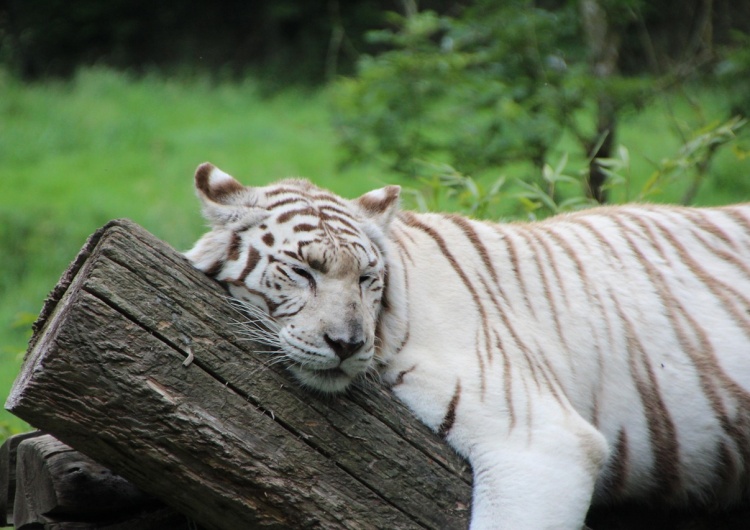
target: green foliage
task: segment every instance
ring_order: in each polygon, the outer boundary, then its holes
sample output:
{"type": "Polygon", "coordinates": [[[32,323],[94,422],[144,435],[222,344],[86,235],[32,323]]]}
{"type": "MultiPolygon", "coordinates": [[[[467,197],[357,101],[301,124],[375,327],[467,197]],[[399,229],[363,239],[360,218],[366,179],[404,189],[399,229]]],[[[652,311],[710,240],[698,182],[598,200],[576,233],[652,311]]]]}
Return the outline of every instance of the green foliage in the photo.
{"type": "Polygon", "coordinates": [[[722,50],[723,58],[716,66],[716,75],[719,82],[730,88],[732,112],[750,117],[750,75],[747,74],[750,70],[750,35],[735,30],[732,34],[731,46],[727,46],[722,50]]]}
{"type": "MultiPolygon", "coordinates": [[[[692,203],[698,188],[706,177],[708,168],[718,149],[727,146],[731,147],[735,156],[742,158],[746,156],[746,152],[737,141],[737,133],[747,124],[747,120],[736,116],[723,123],[713,123],[693,133],[681,147],[674,157],[661,159],[648,179],[632,200],[643,201],[661,193],[667,188],[679,182],[688,182],[687,188],[680,202],[685,205],[692,203]]],[[[620,159],[600,159],[600,163],[604,165],[613,184],[627,183],[629,179],[621,174],[621,170],[629,170],[629,157],[626,151],[621,151],[620,159]]]]}
{"type": "MultiPolygon", "coordinates": [[[[570,163],[568,155],[564,153],[553,167],[547,163],[542,169],[542,182],[528,182],[518,178],[511,181],[502,175],[487,186],[469,176],[462,174],[450,165],[421,164],[428,173],[418,178],[421,188],[407,188],[407,192],[421,211],[434,211],[444,209],[450,204],[456,209],[468,215],[479,218],[492,218],[498,216],[498,208],[502,203],[506,209],[516,206],[515,216],[533,220],[597,205],[596,201],[583,195],[582,190],[591,159],[587,160],[578,167],[570,163]],[[577,191],[562,199],[557,193],[559,187],[567,185],[577,191]]],[[[675,187],[686,190],[682,196],[682,204],[691,204],[706,173],[706,169],[720,148],[732,147],[732,156],[744,159],[750,152],[744,151],[737,140],[737,134],[748,121],[737,117],[722,123],[712,125],[694,132],[673,156],[661,159],[648,177],[634,183],[629,149],[621,145],[615,157],[597,159],[608,178],[606,190],[623,190],[624,201],[644,202],[660,198],[668,189],[675,187]]],[[[750,199],[750,190],[746,190],[737,199],[750,199]]]]}
{"type": "Polygon", "coordinates": [[[392,15],[391,21],[395,29],[372,32],[370,38],[388,49],[375,57],[366,56],[361,59],[357,77],[339,81],[336,103],[336,126],[350,163],[377,157],[398,171],[413,176],[418,174],[417,159],[449,164],[463,171],[474,173],[518,162],[530,163],[539,177],[550,153],[567,129],[578,133],[582,126],[575,120],[595,94],[610,93],[622,107],[642,101],[647,82],[639,79],[599,79],[589,74],[575,4],[552,11],[535,7],[532,1],[517,0],[500,4],[488,0],[476,2],[459,17],[451,18],[426,11],[406,17],[392,15]]]}
{"type": "MultiPolygon", "coordinates": [[[[390,16],[391,28],[370,33],[369,38],[384,50],[376,56],[363,56],[356,77],[339,80],[335,87],[335,125],[346,156],[343,166],[372,160],[418,183],[422,190],[410,192],[418,208],[454,207],[475,216],[519,215],[534,218],[593,204],[586,195],[590,165],[597,164],[609,177],[603,186],[616,201],[656,199],[692,203],[722,152],[733,151],[736,164],[746,153],[734,134],[745,122],[739,118],[728,121],[725,93],[715,95],[721,102],[695,96],[695,88],[680,82],[684,73],[672,72],[662,78],[593,74],[577,2],[557,3],[553,9],[544,9],[529,0],[498,3],[490,0],[477,0],[455,17],[442,16],[430,11],[390,16]],[[647,132],[652,142],[640,149],[642,137],[618,147],[619,132],[606,158],[591,160],[616,126],[647,105],[664,108],[658,129],[668,128],[666,142],[657,137],[655,126],[647,132]],[[502,208],[500,198],[513,198],[502,208]],[[688,109],[675,110],[686,101],[688,109]],[[637,156],[631,169],[630,154],[637,156]]],[[[599,1],[616,31],[621,31],[639,15],[644,2],[633,0],[626,2],[599,1]]],[[[748,54],[740,46],[723,65],[726,78],[747,77],[748,54]]]]}
{"type": "Polygon", "coordinates": [[[500,177],[487,186],[471,177],[462,174],[448,164],[437,165],[424,162],[418,165],[421,176],[417,177],[422,188],[404,187],[406,197],[412,199],[417,209],[424,212],[429,211],[441,211],[451,207],[451,203],[463,212],[469,215],[480,218],[489,217],[505,196],[504,192],[506,181],[505,177],[500,177]]]}
{"type": "Polygon", "coordinates": [[[515,195],[522,205],[528,218],[535,219],[568,211],[597,205],[593,199],[577,194],[567,199],[559,200],[556,193],[558,186],[562,184],[572,184],[581,185],[579,189],[583,189],[581,183],[587,170],[585,169],[579,171],[579,178],[568,174],[568,155],[564,154],[554,168],[546,163],[542,171],[544,187],[536,182],[529,183],[522,180],[517,181],[522,191],[515,195]]]}
{"type": "Polygon", "coordinates": [[[17,431],[10,426],[7,422],[0,421],[0,445],[8,438],[14,434],[21,432],[22,431],[17,431]]]}

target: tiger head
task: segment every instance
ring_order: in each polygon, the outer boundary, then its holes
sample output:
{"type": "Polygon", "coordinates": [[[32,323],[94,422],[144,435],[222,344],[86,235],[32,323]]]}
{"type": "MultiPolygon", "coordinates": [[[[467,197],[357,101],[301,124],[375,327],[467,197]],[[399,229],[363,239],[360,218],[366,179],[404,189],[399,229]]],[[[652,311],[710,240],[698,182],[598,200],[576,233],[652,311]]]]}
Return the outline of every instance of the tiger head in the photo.
{"type": "Polygon", "coordinates": [[[303,385],[325,392],[339,392],[374,365],[376,327],[384,299],[386,276],[385,235],[398,207],[399,186],[390,186],[370,192],[355,200],[345,200],[302,180],[286,180],[268,187],[247,187],[212,165],[205,162],[196,169],[195,185],[204,216],[210,222],[211,231],[204,235],[186,255],[194,266],[223,283],[248,314],[260,316],[266,330],[250,333],[253,338],[270,344],[280,351],[289,369],[303,385]]]}

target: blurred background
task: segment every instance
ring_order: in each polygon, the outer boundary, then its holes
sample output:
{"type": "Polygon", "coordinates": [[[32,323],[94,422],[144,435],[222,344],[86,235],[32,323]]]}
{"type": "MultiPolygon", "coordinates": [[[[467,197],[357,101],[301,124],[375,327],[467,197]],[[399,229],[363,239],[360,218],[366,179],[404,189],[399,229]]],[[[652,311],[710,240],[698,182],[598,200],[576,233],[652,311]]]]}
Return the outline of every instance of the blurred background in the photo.
{"type": "MultiPolygon", "coordinates": [[[[595,204],[645,201],[708,205],[750,200],[750,134],[745,117],[750,115],[750,0],[375,0],[160,2],[141,0],[0,0],[0,400],[5,400],[43,300],[90,233],[114,217],[129,217],[178,249],[185,251],[204,229],[191,186],[196,165],[208,160],[248,184],[263,184],[288,176],[304,176],[349,198],[389,182],[403,185],[405,208],[453,210],[490,219],[534,219],[595,204]]],[[[6,413],[0,413],[0,439],[26,426],[6,413]]]]}

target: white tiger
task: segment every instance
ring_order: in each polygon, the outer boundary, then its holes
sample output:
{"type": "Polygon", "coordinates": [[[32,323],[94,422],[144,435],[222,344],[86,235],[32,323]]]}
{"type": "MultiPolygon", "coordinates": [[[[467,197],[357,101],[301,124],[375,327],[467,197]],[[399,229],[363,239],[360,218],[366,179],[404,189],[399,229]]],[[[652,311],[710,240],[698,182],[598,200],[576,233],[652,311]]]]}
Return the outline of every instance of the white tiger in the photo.
{"type": "Polygon", "coordinates": [[[603,207],[533,223],[493,224],[451,215],[398,212],[399,187],[389,186],[348,201],[301,180],[287,180],[268,187],[248,188],[208,163],[199,167],[194,178],[204,214],[213,226],[186,255],[197,267],[226,284],[232,296],[267,313],[290,370],[304,385],[327,392],[341,392],[355,379],[376,367],[397,396],[470,462],[474,477],[471,529],[580,529],[591,502],[639,498],[677,505],[736,502],[749,499],[750,476],[750,204],[707,209],[654,206],[603,207]]]}

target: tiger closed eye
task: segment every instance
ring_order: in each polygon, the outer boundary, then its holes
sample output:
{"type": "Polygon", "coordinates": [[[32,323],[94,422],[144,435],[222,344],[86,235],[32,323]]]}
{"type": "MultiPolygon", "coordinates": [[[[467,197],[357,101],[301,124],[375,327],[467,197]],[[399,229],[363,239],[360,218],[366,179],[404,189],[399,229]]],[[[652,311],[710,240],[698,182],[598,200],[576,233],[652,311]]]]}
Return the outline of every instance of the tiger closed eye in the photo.
{"type": "Polygon", "coordinates": [[[310,273],[306,270],[300,267],[292,267],[292,271],[300,276],[301,276],[313,283],[314,279],[310,273]]]}

